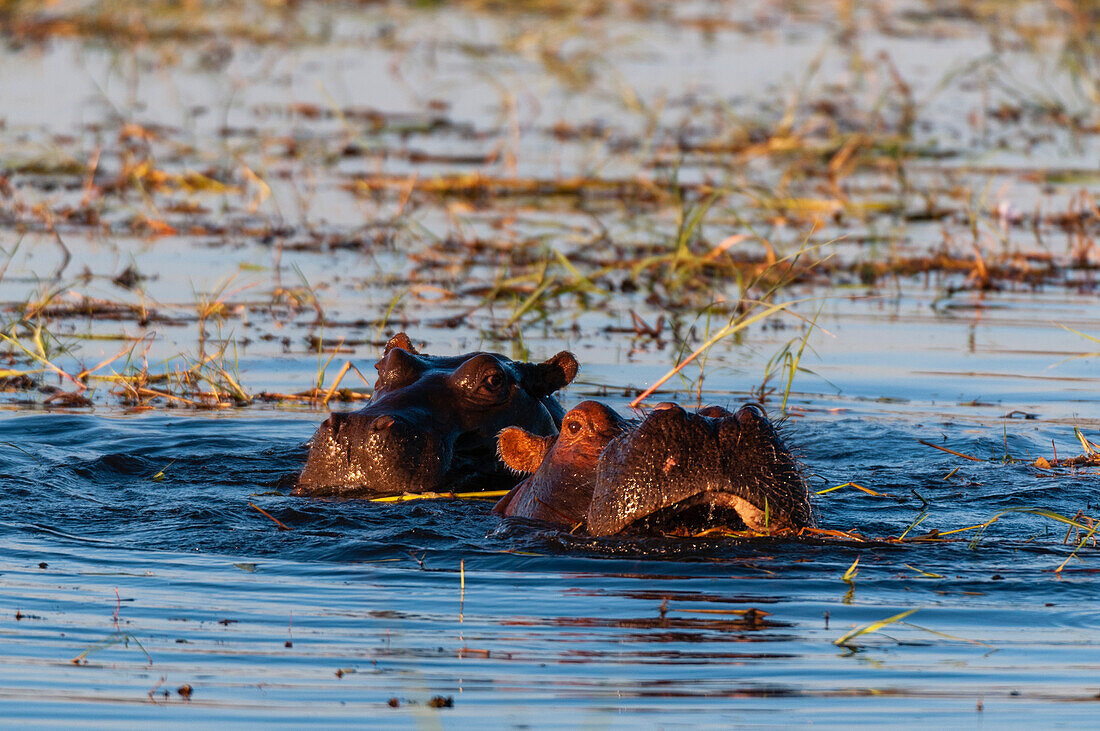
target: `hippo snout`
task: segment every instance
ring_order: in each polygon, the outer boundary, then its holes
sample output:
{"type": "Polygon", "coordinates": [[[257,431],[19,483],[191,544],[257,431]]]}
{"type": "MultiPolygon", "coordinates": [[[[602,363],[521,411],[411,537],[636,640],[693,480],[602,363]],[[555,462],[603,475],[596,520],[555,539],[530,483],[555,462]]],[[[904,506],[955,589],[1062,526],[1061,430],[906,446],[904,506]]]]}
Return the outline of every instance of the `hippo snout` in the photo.
{"type": "Polygon", "coordinates": [[[310,460],[300,478],[295,494],[324,495],[350,495],[366,490],[376,493],[399,494],[407,491],[442,488],[445,468],[450,462],[453,447],[444,436],[405,414],[375,414],[361,412],[348,414],[332,414],[321,426],[313,439],[310,460]]]}
{"type": "Polygon", "coordinates": [[[722,523],[731,528],[745,527],[764,533],[814,524],[807,487],[798,465],[760,405],[751,402],[732,412],[720,406],[707,406],[692,414],[676,404],[660,404],[634,429],[611,442],[601,456],[596,474],[596,482],[587,518],[588,531],[595,535],[612,535],[631,529],[663,531],[675,527],[708,527],[722,523]]]}

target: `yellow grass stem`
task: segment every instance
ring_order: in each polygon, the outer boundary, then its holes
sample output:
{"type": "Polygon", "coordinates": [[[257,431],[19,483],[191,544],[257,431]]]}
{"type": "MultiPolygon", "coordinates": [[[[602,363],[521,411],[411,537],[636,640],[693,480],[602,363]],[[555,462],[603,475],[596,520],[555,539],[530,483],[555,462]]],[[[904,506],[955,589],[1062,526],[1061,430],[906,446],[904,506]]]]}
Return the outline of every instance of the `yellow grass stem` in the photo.
{"type": "Polygon", "coordinates": [[[83,370],[77,374],[76,378],[83,381],[91,374],[103,368],[124,356],[131,354],[138,344],[147,337],[155,334],[151,333],[136,340],[127,348],[125,347],[115,355],[103,361],[91,368],[83,370]]]}
{"type": "Polygon", "coordinates": [[[898,539],[899,541],[904,539],[907,534],[914,528],[916,527],[928,517],[929,513],[927,511],[923,511],[918,517],[902,534],[898,539]]]}
{"type": "Polygon", "coordinates": [[[916,572],[922,576],[928,578],[944,578],[943,575],[938,574],[924,571],[917,568],[909,564],[902,564],[912,570],[916,572]]]}
{"type": "Polygon", "coordinates": [[[986,522],[962,528],[938,532],[937,536],[944,536],[988,527],[1006,515],[1018,513],[1032,514],[1037,515],[1061,522],[1084,531],[1096,531],[1096,527],[1086,525],[1054,512],[1040,509],[1028,508],[1011,508],[999,512],[986,522]]]}
{"type": "Polygon", "coordinates": [[[1075,426],[1074,429],[1074,435],[1082,445],[1085,454],[1090,457],[1096,454],[1100,453],[1100,446],[1092,442],[1086,438],[1079,428],[1075,426]]]}
{"type": "Polygon", "coordinates": [[[822,495],[847,487],[852,487],[869,495],[876,497],[886,497],[882,494],[853,482],[848,482],[843,484],[818,491],[814,494],[822,495]]]}
{"type": "Polygon", "coordinates": [[[65,379],[70,381],[77,387],[78,391],[83,391],[87,389],[87,385],[83,383],[50,361],[45,355],[33,352],[27,348],[17,339],[4,333],[0,333],[0,339],[18,348],[31,358],[39,362],[48,369],[65,379]]]}
{"type": "Polygon", "coordinates": [[[970,461],[981,462],[985,462],[986,460],[969,455],[934,444],[921,439],[916,440],[921,444],[959,457],[970,461]]]}
{"type": "Polygon", "coordinates": [[[352,366],[351,361],[345,361],[329,389],[326,391],[322,401],[322,405],[327,405],[328,402],[337,389],[343,378],[352,366]]]}
{"type": "Polygon", "coordinates": [[[908,627],[942,637],[948,639],[965,643],[979,645],[985,647],[991,647],[989,644],[979,641],[952,635],[947,633],[906,622],[900,624],[902,624],[908,627]]]}
{"type": "Polygon", "coordinates": [[[249,502],[248,505],[266,517],[275,522],[280,531],[292,531],[293,529],[287,526],[269,513],[251,502],[249,502]]]}
{"type": "Polygon", "coordinates": [[[509,490],[498,490],[494,491],[470,492],[457,493],[451,492],[440,493],[432,492],[383,497],[370,499],[370,502],[385,503],[391,503],[427,499],[490,499],[503,497],[508,494],[509,490]]]}
{"type": "MultiPolygon", "coordinates": [[[[772,305],[755,315],[730,323],[708,339],[685,359],[650,386],[629,403],[629,408],[636,408],[647,398],[690,363],[720,340],[740,331],[757,322],[798,303],[809,301],[816,298],[804,298],[772,305]]],[[[763,304],[754,301],[754,305],[763,304]]]]}
{"type": "Polygon", "coordinates": [[[877,631],[884,627],[901,620],[911,615],[919,610],[919,608],[914,608],[879,621],[873,622],[862,627],[856,628],[834,641],[833,645],[842,646],[848,646],[851,640],[863,635],[877,631]]]}
{"type": "Polygon", "coordinates": [[[1095,521],[1095,525],[1089,529],[1085,535],[1078,543],[1071,554],[1061,563],[1055,571],[1056,574],[1060,574],[1071,559],[1075,557],[1078,551],[1089,539],[1093,537],[1098,529],[1100,529],[1100,521],[1095,521]]]}

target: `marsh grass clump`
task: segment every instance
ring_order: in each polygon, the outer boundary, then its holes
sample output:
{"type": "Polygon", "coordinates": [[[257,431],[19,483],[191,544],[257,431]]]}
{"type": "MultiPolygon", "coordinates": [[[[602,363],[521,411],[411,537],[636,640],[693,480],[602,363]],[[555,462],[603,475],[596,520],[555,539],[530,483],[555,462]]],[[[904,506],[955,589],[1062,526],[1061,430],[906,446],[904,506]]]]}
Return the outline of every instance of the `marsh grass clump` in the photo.
{"type": "Polygon", "coordinates": [[[1093,466],[1100,467],[1100,445],[1087,438],[1078,427],[1074,427],[1074,435],[1081,445],[1083,450],[1082,454],[1070,457],[1058,457],[1057,452],[1052,442],[1053,455],[1050,459],[1040,456],[1036,458],[1032,465],[1037,468],[1044,470],[1049,470],[1060,467],[1068,467],[1072,468],[1093,466]]]}
{"type": "Polygon", "coordinates": [[[823,326],[798,311],[812,299],[928,288],[938,314],[1007,292],[1094,292],[1093,272],[1100,263],[1093,172],[1065,159],[1064,149],[1088,150],[1097,137],[1095,65],[1085,52],[1098,24],[1090,12],[1029,2],[1005,5],[963,0],[934,11],[875,2],[862,10],[771,2],[679,8],[652,1],[395,3],[135,2],[60,4],[34,0],[0,0],[0,34],[12,54],[51,43],[86,50],[97,71],[94,106],[81,130],[0,127],[0,233],[17,241],[0,276],[6,308],[19,322],[6,343],[12,379],[58,379],[61,388],[138,405],[244,404],[256,399],[319,402],[366,397],[340,381],[392,327],[423,327],[440,334],[519,343],[532,332],[557,338],[622,333],[640,345],[698,366],[697,378],[677,370],[683,387],[701,395],[710,347],[728,337],[740,343],[796,318],[805,331],[771,347],[756,394],[788,408],[793,383],[823,326]],[[641,59],[642,39],[671,29],[720,59],[742,39],[770,38],[787,24],[819,47],[791,75],[737,95],[721,84],[672,88],[647,78],[676,51],[658,43],[641,59]],[[322,70],[289,64],[280,82],[313,91],[289,98],[248,60],[274,50],[324,48],[341,64],[357,65],[367,47],[410,98],[390,105],[335,86],[322,70]],[[878,48],[899,37],[952,47],[950,38],[991,39],[992,54],[927,71],[878,48]],[[216,285],[184,302],[171,271],[159,271],[158,250],[210,251],[216,285]],[[318,368],[293,388],[249,381],[242,357],[315,358],[318,368]],[[208,89],[216,100],[178,109],[150,109],[141,92],[167,80],[208,89]],[[34,260],[32,276],[48,282],[49,294],[18,301],[7,279],[28,275],[20,256],[48,249],[56,258],[34,260]],[[89,250],[116,250],[143,276],[123,277],[112,260],[110,293],[87,263],[89,250]],[[84,355],[91,335],[142,343],[122,370],[118,351],[84,355]],[[1050,73],[1049,89],[1029,83],[1008,49],[1050,73]],[[454,88],[485,90],[486,108],[474,112],[454,88]],[[488,31],[472,40],[462,24],[439,21],[475,17],[488,31]],[[180,325],[195,335],[177,345],[165,333],[180,325]],[[438,68],[449,68],[455,84],[429,84],[438,68]],[[325,366],[346,362],[337,379],[325,382],[325,366]],[[343,26],[363,30],[349,51],[343,26]],[[260,85],[255,99],[241,93],[245,83],[260,85]],[[1007,150],[1024,157],[989,162],[1007,150]],[[234,269],[254,278],[236,285],[234,269]]]}

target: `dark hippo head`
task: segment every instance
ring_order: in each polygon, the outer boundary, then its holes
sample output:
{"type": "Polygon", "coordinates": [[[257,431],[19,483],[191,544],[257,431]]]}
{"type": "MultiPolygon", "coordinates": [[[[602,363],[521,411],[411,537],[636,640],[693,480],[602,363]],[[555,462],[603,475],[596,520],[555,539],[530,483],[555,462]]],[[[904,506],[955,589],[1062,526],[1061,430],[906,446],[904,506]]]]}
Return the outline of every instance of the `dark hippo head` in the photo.
{"type": "Polygon", "coordinates": [[[591,503],[587,515],[587,529],[593,535],[658,532],[692,532],[719,526],[770,533],[814,524],[807,486],[797,464],[759,405],[749,404],[732,413],[720,407],[708,407],[694,414],[672,404],[662,404],[635,428],[611,441],[599,459],[591,503]]]}
{"type": "Polygon", "coordinates": [[[608,443],[622,432],[630,424],[608,407],[594,401],[584,401],[568,412],[563,419],[560,433],[557,437],[538,436],[518,428],[504,429],[499,436],[498,451],[503,462],[518,473],[533,473],[497,503],[493,511],[505,516],[518,516],[571,528],[584,523],[592,497],[598,459],[608,443]]]}
{"type": "Polygon", "coordinates": [[[378,377],[370,404],[357,412],[331,414],[312,439],[309,455],[293,495],[375,497],[417,492],[491,489],[515,484],[516,477],[499,463],[496,456],[496,435],[506,427],[519,426],[540,437],[556,434],[564,411],[552,394],[575,378],[578,366],[573,354],[562,352],[543,363],[516,362],[496,353],[477,352],[456,356],[419,355],[405,332],[391,338],[376,366],[378,377]]]}

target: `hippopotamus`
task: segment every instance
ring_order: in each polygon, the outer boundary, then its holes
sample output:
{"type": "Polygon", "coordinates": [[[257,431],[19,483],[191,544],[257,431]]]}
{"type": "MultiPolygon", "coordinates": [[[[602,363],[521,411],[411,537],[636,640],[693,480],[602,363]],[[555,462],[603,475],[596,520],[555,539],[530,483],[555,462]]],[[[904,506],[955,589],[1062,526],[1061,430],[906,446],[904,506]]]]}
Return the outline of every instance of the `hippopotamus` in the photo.
{"type": "Polygon", "coordinates": [[[661,404],[643,420],[626,420],[599,402],[585,401],[565,415],[559,437],[534,436],[514,427],[501,432],[498,449],[504,462],[514,470],[531,474],[493,508],[500,515],[527,518],[596,536],[663,533],[693,533],[717,527],[771,534],[814,525],[808,489],[798,464],[759,405],[750,403],[733,412],[718,406],[708,406],[693,414],[674,404],[661,404]]]}
{"type": "Polygon", "coordinates": [[[498,437],[498,451],[504,463],[515,472],[532,474],[497,503],[493,511],[508,516],[517,516],[571,528],[583,525],[592,499],[598,461],[605,446],[632,424],[610,408],[596,401],[584,401],[568,412],[563,419],[560,434],[556,436],[535,436],[519,428],[507,428],[498,437]]]}
{"type": "Polygon", "coordinates": [[[467,490],[509,489],[519,478],[496,458],[496,434],[508,427],[520,427],[536,437],[556,435],[565,411],[552,394],[575,379],[578,367],[575,356],[564,351],[541,363],[517,362],[497,353],[473,352],[455,356],[433,356],[419,353],[403,331],[388,341],[382,357],[375,365],[378,375],[370,404],[356,412],[331,414],[312,438],[309,455],[292,494],[301,496],[378,497],[416,493],[467,490]]]}

